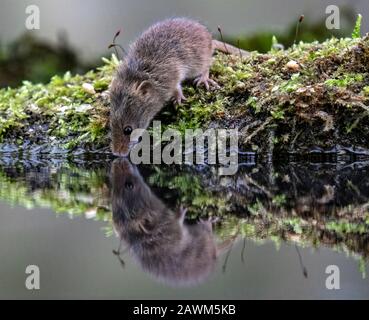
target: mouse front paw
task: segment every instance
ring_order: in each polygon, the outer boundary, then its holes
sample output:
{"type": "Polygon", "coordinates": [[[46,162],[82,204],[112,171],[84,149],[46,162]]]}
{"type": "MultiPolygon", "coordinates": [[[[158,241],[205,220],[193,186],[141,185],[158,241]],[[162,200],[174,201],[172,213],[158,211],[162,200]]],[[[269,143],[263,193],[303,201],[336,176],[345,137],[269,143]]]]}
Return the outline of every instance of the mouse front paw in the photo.
{"type": "Polygon", "coordinates": [[[186,101],[187,100],[185,96],[183,94],[181,86],[178,86],[176,90],[173,98],[175,103],[179,105],[181,105],[183,101],[186,101]]]}
{"type": "Polygon", "coordinates": [[[210,79],[208,74],[204,74],[196,78],[194,82],[195,82],[196,86],[198,87],[203,84],[205,86],[206,90],[210,90],[211,87],[215,89],[219,89],[220,87],[217,83],[217,82],[211,79],[210,79]]]}

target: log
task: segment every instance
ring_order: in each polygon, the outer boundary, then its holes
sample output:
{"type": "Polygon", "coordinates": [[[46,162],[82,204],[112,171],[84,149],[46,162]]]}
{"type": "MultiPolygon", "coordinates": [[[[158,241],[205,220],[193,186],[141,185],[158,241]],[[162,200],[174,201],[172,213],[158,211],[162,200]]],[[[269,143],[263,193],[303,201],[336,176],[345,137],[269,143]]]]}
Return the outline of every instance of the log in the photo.
{"type": "MultiPolygon", "coordinates": [[[[247,57],[217,53],[211,69],[211,77],[219,83],[220,90],[209,91],[187,84],[183,90],[188,99],[182,106],[174,107],[170,104],[156,117],[166,125],[182,131],[186,128],[238,128],[240,136],[239,142],[242,150],[270,156],[312,154],[340,153],[369,156],[369,35],[362,38],[331,39],[321,43],[300,43],[286,50],[272,49],[267,55],[254,52],[247,57]]],[[[68,72],[63,76],[54,76],[48,84],[35,84],[25,81],[21,87],[0,89],[0,153],[51,154],[109,153],[109,104],[108,87],[119,61],[113,55],[111,59],[104,59],[104,65],[83,75],[72,75],[68,72]]]]}

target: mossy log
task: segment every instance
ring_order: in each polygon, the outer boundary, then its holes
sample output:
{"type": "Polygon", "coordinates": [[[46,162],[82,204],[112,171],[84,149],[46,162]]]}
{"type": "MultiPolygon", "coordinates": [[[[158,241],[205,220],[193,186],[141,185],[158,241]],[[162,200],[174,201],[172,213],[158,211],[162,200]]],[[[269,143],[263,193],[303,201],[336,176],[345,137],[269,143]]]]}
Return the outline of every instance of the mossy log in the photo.
{"type": "MultiPolygon", "coordinates": [[[[219,90],[209,91],[186,84],[184,90],[187,100],[182,106],[167,105],[158,116],[166,125],[176,129],[217,127],[226,128],[238,128],[240,133],[240,145],[242,150],[271,155],[317,153],[348,153],[368,155],[369,145],[369,35],[362,38],[331,39],[321,43],[300,43],[287,50],[272,50],[266,54],[253,53],[248,57],[231,56],[217,53],[210,74],[221,85],[219,90]]],[[[113,56],[111,60],[103,58],[105,65],[83,75],[74,75],[54,76],[48,84],[35,84],[25,81],[21,87],[0,89],[0,151],[28,154],[64,154],[90,152],[109,152],[109,107],[108,86],[119,61],[113,56]]]]}

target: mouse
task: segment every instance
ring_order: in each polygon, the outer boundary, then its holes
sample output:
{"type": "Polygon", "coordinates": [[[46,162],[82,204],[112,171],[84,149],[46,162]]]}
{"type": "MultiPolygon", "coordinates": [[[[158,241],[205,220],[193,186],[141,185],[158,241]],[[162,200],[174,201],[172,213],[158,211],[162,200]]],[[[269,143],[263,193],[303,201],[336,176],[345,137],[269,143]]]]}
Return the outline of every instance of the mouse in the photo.
{"type": "Polygon", "coordinates": [[[111,150],[114,155],[122,157],[127,157],[132,147],[139,142],[139,137],[130,136],[135,129],[146,129],[154,117],[164,106],[168,102],[172,100],[179,105],[186,100],[182,90],[182,82],[186,80],[193,80],[197,86],[203,85],[207,90],[219,88],[218,84],[209,77],[209,70],[212,63],[213,50],[219,50],[225,53],[247,55],[247,51],[241,50],[223,42],[212,39],[212,35],[204,25],[197,21],[187,18],[171,18],[156,23],[143,32],[129,47],[127,54],[119,65],[109,87],[110,107],[111,150]]]}
{"type": "Polygon", "coordinates": [[[146,183],[136,166],[131,163],[127,158],[118,158],[113,161],[111,169],[111,187],[112,219],[115,232],[124,244],[132,257],[144,271],[152,276],[157,280],[172,286],[191,286],[203,282],[213,271],[219,255],[222,250],[222,245],[217,245],[212,226],[214,221],[208,219],[200,220],[195,223],[189,223],[185,221],[186,210],[182,207],[175,209],[169,208],[151,189],[146,183]]]}

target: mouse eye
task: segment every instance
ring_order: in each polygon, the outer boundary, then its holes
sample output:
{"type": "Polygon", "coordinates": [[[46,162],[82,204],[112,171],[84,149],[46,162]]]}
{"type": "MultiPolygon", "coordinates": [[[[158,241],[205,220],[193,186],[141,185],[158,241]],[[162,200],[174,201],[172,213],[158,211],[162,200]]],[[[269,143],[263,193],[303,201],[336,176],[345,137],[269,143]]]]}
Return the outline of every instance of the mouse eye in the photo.
{"type": "Polygon", "coordinates": [[[131,134],[132,132],[132,127],[128,126],[126,126],[123,130],[124,135],[128,135],[127,136],[131,134]]]}
{"type": "Polygon", "coordinates": [[[126,182],[125,184],[125,188],[131,190],[132,190],[134,186],[132,182],[126,182]]]}

